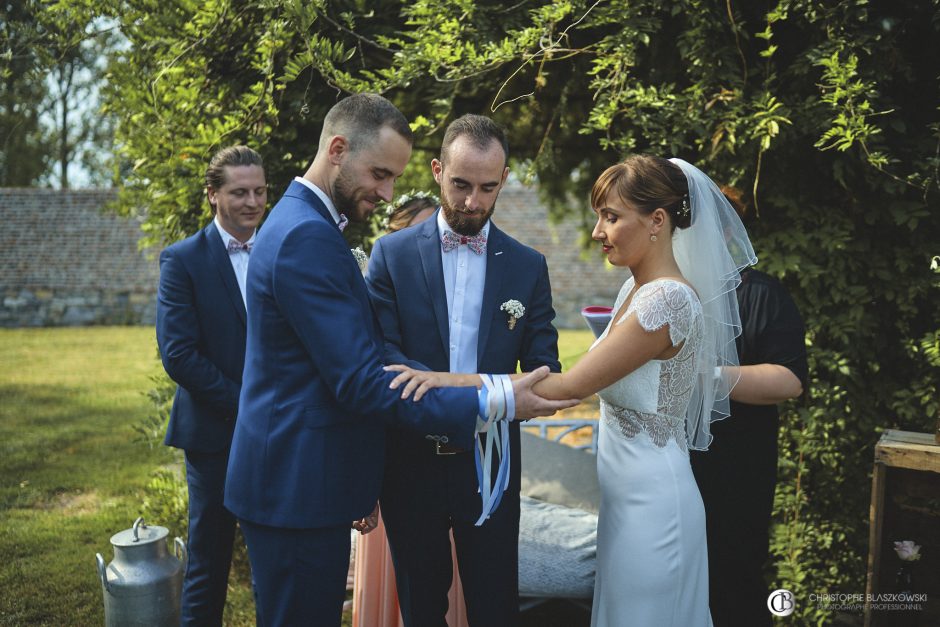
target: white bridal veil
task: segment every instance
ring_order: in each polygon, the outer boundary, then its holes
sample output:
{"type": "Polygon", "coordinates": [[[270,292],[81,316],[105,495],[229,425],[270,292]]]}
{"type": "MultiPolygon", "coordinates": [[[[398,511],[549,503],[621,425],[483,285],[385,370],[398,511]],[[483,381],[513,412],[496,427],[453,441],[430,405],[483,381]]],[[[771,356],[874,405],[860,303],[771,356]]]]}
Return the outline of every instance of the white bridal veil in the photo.
{"type": "Polygon", "coordinates": [[[729,416],[729,392],[738,379],[725,372],[716,377],[716,367],[739,365],[735,340],[742,331],[735,290],[740,283],[740,270],[756,263],[757,259],[745,229],[736,212],[714,182],[696,167],[681,159],[671,158],[671,162],[682,170],[688,182],[691,213],[691,227],[676,230],[673,240],[674,256],[683,275],[695,289],[702,304],[704,319],[702,350],[696,360],[695,384],[687,413],[686,427],[689,448],[705,450],[711,442],[710,422],[729,416]]]}

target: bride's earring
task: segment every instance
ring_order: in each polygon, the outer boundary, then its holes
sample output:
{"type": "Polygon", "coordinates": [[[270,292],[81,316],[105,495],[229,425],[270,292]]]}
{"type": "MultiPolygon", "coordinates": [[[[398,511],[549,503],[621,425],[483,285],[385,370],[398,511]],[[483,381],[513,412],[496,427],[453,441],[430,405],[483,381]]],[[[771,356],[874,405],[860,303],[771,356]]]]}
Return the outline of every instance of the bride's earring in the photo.
{"type": "Polygon", "coordinates": [[[656,242],[658,238],[657,237],[655,234],[651,234],[650,237],[650,241],[652,242],[656,242]]]}

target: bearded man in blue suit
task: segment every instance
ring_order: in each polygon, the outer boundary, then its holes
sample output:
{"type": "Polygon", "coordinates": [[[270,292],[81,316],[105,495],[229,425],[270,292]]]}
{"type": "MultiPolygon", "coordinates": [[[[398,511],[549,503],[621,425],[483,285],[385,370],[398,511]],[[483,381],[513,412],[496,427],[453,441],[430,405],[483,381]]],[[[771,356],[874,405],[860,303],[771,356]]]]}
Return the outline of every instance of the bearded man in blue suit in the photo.
{"type": "Polygon", "coordinates": [[[181,619],[182,625],[222,625],[236,524],[235,517],[223,506],[223,491],[242,378],[246,338],[245,282],[250,248],[266,208],[266,181],[261,156],[248,146],[233,146],[219,151],[211,160],[206,173],[206,194],[216,216],[210,224],[196,234],[169,247],[161,253],[156,328],[159,349],[166,372],[178,384],[164,443],[184,450],[189,497],[188,562],[184,578],[181,619]]]}
{"type": "MultiPolygon", "coordinates": [[[[316,156],[304,176],[296,178],[271,212],[253,247],[247,282],[248,327],[245,371],[225,490],[225,505],[237,516],[246,539],[254,576],[260,621],[267,627],[283,625],[340,625],[349,557],[349,521],[365,532],[371,527],[367,517],[374,512],[383,475],[385,423],[409,428],[464,447],[471,446],[487,396],[471,387],[439,389],[417,402],[402,399],[401,393],[388,388],[395,375],[383,370],[383,339],[358,265],[340,232],[346,220],[367,220],[380,200],[390,201],[394,184],[410,159],[412,136],[407,120],[389,101],[375,94],[358,94],[339,101],[325,117],[316,156]]],[[[530,390],[535,381],[547,374],[547,369],[512,385],[517,418],[545,415],[574,403],[540,399],[530,390]]]]}
{"type": "MultiPolygon", "coordinates": [[[[497,197],[508,175],[508,144],[504,130],[487,117],[469,114],[454,120],[445,131],[440,158],[432,160],[432,172],[440,187],[441,206],[435,216],[418,225],[380,238],[373,249],[367,282],[386,339],[387,361],[423,370],[459,372],[515,373],[545,366],[560,372],[549,278],[544,256],[503,233],[491,221],[497,197]],[[506,311],[503,304],[516,299],[525,309],[520,317],[506,311]]],[[[519,425],[510,426],[510,483],[497,510],[480,526],[474,525],[482,513],[474,456],[469,447],[426,440],[416,433],[392,427],[387,440],[385,480],[380,500],[394,564],[400,605],[406,627],[438,627],[445,624],[452,573],[450,534],[452,530],[470,626],[509,627],[518,624],[518,557],[520,470],[519,425]]]]}

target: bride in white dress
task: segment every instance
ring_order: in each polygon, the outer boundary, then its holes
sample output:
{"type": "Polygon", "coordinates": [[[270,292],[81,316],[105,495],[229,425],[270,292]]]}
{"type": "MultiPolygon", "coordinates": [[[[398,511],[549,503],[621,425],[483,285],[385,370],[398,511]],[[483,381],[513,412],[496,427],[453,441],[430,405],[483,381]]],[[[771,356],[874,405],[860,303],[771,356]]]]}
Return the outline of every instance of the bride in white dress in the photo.
{"type": "MultiPolygon", "coordinates": [[[[704,508],[690,466],[684,418],[694,382],[694,365],[702,345],[702,307],[693,289],[684,281],[668,278],[652,280],[634,292],[635,283],[632,277],[623,287],[614,308],[622,312],[614,324],[622,324],[631,317],[648,333],[668,328],[669,343],[679,351],[665,359],[653,359],[598,393],[601,399],[598,451],[598,474],[602,495],[598,525],[597,560],[592,625],[711,625],[708,610],[708,578],[704,508]],[[632,301],[622,310],[625,299],[632,293],[632,301]]],[[[610,331],[610,326],[594,345],[602,344],[610,331]]]]}
{"type": "MultiPolygon", "coordinates": [[[[552,399],[583,398],[597,392],[602,399],[597,471],[602,493],[597,539],[597,568],[591,626],[691,627],[712,625],[708,605],[708,576],[704,508],[690,466],[688,450],[708,448],[710,420],[728,416],[728,393],[735,382],[725,379],[721,367],[738,364],[734,341],[740,330],[735,292],[741,268],[757,261],[742,224],[713,181],[685,161],[638,155],[607,169],[595,182],[590,200],[598,220],[591,236],[601,244],[611,265],[630,267],[632,276],[620,290],[610,325],[571,371],[549,375],[534,387],[537,394],[552,399]]],[[[416,401],[428,388],[446,385],[480,385],[479,375],[416,372],[400,365],[391,367],[402,372],[396,384],[405,384],[403,395],[414,393],[416,401]]]]}

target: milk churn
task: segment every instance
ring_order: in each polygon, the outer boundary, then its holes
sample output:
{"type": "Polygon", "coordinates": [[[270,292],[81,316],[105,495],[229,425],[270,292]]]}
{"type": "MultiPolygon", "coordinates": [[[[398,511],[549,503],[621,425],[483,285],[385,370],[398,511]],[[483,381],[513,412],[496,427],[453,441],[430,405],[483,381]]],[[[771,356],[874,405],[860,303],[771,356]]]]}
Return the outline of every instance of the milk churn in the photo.
{"type": "Polygon", "coordinates": [[[175,555],[168,552],[167,541],[168,531],[165,527],[146,525],[143,518],[138,518],[131,529],[124,530],[113,535],[110,540],[114,551],[114,560],[107,567],[101,554],[96,554],[98,572],[103,588],[106,627],[165,627],[178,626],[180,621],[182,580],[187,558],[186,548],[181,538],[175,538],[175,555]]]}

